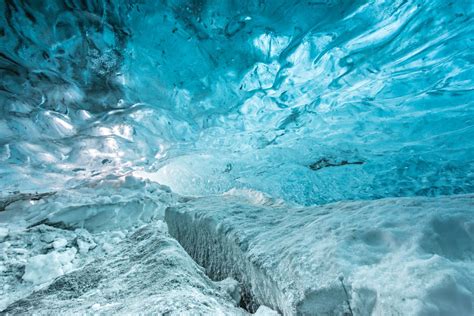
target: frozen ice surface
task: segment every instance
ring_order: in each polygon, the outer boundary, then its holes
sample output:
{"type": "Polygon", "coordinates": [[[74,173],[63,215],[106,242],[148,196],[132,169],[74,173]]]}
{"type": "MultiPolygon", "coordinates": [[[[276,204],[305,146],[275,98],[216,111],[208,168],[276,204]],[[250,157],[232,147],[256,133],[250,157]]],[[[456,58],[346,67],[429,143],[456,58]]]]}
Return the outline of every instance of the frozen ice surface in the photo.
{"type": "Polygon", "coordinates": [[[346,200],[407,196],[431,196],[474,193],[474,115],[472,41],[474,8],[471,1],[336,0],[314,1],[281,0],[265,1],[130,1],[57,1],[46,6],[30,0],[21,3],[0,1],[1,68],[0,116],[0,194],[53,191],[81,181],[109,175],[145,171],[177,193],[188,195],[205,195],[225,192],[233,188],[258,190],[275,197],[307,205],[346,200]]]}
{"type": "Polygon", "coordinates": [[[90,232],[119,229],[124,229],[148,222],[152,219],[162,219],[164,215],[164,209],[169,205],[175,203],[176,198],[167,187],[131,176],[108,176],[108,177],[91,181],[85,181],[70,188],[51,192],[45,195],[31,195],[13,194],[7,197],[9,201],[4,212],[0,212],[0,221],[26,226],[32,226],[44,223],[53,224],[57,226],[86,228],[90,232]]]}
{"type": "Polygon", "coordinates": [[[219,283],[212,282],[176,241],[168,235],[166,224],[162,221],[164,208],[177,202],[167,188],[131,177],[109,179],[83,185],[32,201],[24,197],[9,205],[4,212],[0,213],[2,238],[0,246],[0,312],[8,314],[132,314],[141,313],[206,315],[210,314],[233,315],[245,314],[244,310],[237,307],[240,299],[240,286],[235,280],[229,279],[219,283]]]}
{"type": "Polygon", "coordinates": [[[299,314],[310,315],[341,315],[347,313],[359,315],[472,315],[474,308],[474,195],[464,195],[430,198],[402,198],[371,201],[339,202],[322,206],[302,207],[280,204],[258,203],[251,194],[249,199],[231,195],[200,198],[184,204],[167,208],[166,215],[169,230],[198,263],[204,266],[210,276],[216,279],[231,276],[242,282],[245,290],[252,296],[255,303],[269,306],[287,315],[299,314]]]}
{"type": "MultiPolygon", "coordinates": [[[[0,307],[21,313],[161,313],[160,306],[169,305],[178,314],[187,308],[206,314],[212,310],[234,313],[233,304],[239,298],[254,311],[260,303],[291,315],[294,311],[362,314],[472,314],[472,224],[474,216],[470,194],[474,194],[474,6],[472,1],[366,0],[240,0],[166,0],[80,0],[0,0],[0,307]],[[220,281],[217,285],[206,278],[166,232],[163,218],[167,207],[176,211],[171,232],[192,235],[179,241],[220,281]],[[244,292],[227,272],[230,266],[240,273],[244,292]],[[154,271],[176,277],[168,281],[148,275],[154,271]],[[136,279],[127,279],[126,269],[136,264],[136,279]],[[135,253],[138,248],[148,254],[147,259],[118,252],[135,253]],[[139,239],[141,226],[149,233],[150,242],[139,239]],[[191,283],[181,282],[180,276],[188,276],[191,283]],[[148,266],[149,260],[166,266],[148,266]]],[[[258,313],[271,313],[262,306],[258,313]]]]}
{"type": "MultiPolygon", "coordinates": [[[[117,314],[140,314],[144,312],[154,314],[185,315],[244,315],[246,311],[234,306],[238,304],[217,284],[208,279],[201,268],[193,261],[177,242],[160,229],[160,226],[152,223],[139,228],[130,233],[125,239],[115,245],[112,254],[96,257],[89,263],[65,274],[50,270],[56,267],[54,260],[50,265],[30,267],[39,261],[38,256],[31,258],[35,261],[26,265],[28,280],[43,281],[30,277],[29,269],[35,269],[39,277],[51,272],[56,274],[54,280],[31,294],[12,303],[2,310],[5,314],[34,314],[38,315],[65,314],[100,314],[104,315],[117,314]]],[[[53,254],[41,255],[45,259],[53,254]]]]}

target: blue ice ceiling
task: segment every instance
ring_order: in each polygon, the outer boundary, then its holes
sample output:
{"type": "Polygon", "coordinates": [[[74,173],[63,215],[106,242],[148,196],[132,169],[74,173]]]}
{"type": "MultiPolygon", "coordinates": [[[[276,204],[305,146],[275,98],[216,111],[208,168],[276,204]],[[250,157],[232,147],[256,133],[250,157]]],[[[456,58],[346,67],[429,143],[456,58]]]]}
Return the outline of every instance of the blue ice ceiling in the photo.
{"type": "Polygon", "coordinates": [[[218,194],[236,188],[259,190],[275,197],[303,204],[316,204],[349,199],[371,199],[393,196],[432,196],[474,192],[474,3],[468,0],[454,1],[205,1],[105,1],[25,1],[4,0],[0,4],[0,191],[46,191],[96,177],[129,173],[145,176],[171,187],[175,192],[190,195],[218,194]]]}

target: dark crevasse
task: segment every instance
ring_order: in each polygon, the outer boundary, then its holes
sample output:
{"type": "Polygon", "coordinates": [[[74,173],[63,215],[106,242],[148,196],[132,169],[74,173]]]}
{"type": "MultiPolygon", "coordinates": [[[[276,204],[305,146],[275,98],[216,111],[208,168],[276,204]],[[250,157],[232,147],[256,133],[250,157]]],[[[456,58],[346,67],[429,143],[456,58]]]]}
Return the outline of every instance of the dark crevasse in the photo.
{"type": "Polygon", "coordinates": [[[431,196],[474,192],[473,22],[473,5],[471,1],[167,1],[8,1],[0,3],[1,68],[0,107],[0,182],[2,193],[51,189],[93,177],[134,172],[169,186],[178,193],[196,195],[221,193],[233,188],[249,188],[302,204],[317,204],[340,200],[422,195],[431,196]]]}

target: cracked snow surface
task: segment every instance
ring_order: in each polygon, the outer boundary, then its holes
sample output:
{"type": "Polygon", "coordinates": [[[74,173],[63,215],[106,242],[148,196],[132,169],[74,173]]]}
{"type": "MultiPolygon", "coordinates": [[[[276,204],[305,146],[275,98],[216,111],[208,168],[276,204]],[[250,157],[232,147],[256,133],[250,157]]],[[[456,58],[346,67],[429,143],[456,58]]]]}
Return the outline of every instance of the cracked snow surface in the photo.
{"type": "Polygon", "coordinates": [[[474,272],[474,195],[462,195],[433,198],[393,198],[370,201],[340,202],[319,206],[305,207],[271,198],[262,193],[250,190],[235,190],[213,197],[192,198],[175,195],[168,188],[149,181],[129,176],[103,179],[34,199],[24,195],[11,203],[0,214],[0,295],[0,310],[6,314],[125,314],[147,312],[161,314],[245,314],[274,315],[278,312],[285,315],[367,315],[406,314],[469,315],[473,313],[474,272]]]}
{"type": "Polygon", "coordinates": [[[471,315],[474,310],[474,219],[472,215],[474,208],[474,195],[466,195],[431,198],[402,198],[371,201],[339,202],[322,206],[300,207],[262,198],[259,194],[244,192],[248,195],[234,193],[221,197],[197,199],[184,205],[169,207],[165,213],[171,235],[175,237],[198,263],[206,267],[208,275],[217,279],[230,276],[242,282],[244,291],[248,292],[257,304],[265,304],[287,315],[299,314],[310,315],[340,315],[345,314],[370,315],[471,315]]]}

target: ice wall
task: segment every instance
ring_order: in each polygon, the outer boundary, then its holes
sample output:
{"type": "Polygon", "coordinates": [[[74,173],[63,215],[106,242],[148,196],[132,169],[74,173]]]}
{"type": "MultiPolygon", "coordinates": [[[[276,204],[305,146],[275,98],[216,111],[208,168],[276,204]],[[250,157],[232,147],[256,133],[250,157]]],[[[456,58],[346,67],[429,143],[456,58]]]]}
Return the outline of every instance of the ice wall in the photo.
{"type": "Polygon", "coordinates": [[[430,196],[474,192],[473,22],[474,5],[469,1],[263,1],[144,1],[9,1],[0,2],[0,35],[2,43],[0,54],[0,190],[4,196],[13,191],[39,191],[76,183],[82,179],[134,172],[168,185],[177,193],[202,195],[224,192],[232,188],[256,189],[277,197],[304,204],[322,203],[339,200],[421,195],[430,196]]]}

